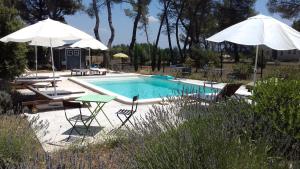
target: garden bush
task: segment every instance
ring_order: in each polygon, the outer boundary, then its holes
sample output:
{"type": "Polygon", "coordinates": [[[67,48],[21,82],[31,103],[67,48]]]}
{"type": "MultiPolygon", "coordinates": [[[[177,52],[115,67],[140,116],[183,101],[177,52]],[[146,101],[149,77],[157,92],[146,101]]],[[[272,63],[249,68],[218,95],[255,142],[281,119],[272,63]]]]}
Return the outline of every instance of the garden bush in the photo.
{"type": "Polygon", "coordinates": [[[206,107],[199,103],[192,103],[188,100],[183,99],[177,100],[170,105],[163,107],[156,107],[138,123],[130,133],[128,138],[130,138],[132,144],[124,145],[124,149],[130,159],[126,166],[128,168],[252,168],[266,168],[271,165],[275,168],[287,168],[286,163],[279,160],[270,161],[268,152],[269,152],[268,143],[263,138],[254,140],[252,138],[255,127],[255,114],[253,113],[251,105],[243,101],[230,101],[206,107]]]}
{"type": "Polygon", "coordinates": [[[268,139],[273,143],[272,147],[276,148],[276,152],[284,155],[290,158],[300,160],[300,80],[285,80],[278,78],[271,78],[266,80],[258,82],[256,86],[254,91],[253,100],[255,103],[253,107],[257,118],[263,119],[263,122],[260,127],[260,130],[265,130],[265,128],[270,126],[273,132],[268,135],[268,139]]]}
{"type": "Polygon", "coordinates": [[[11,91],[9,92],[5,91],[1,91],[0,89],[0,115],[3,114],[11,115],[14,114],[20,114],[22,113],[22,109],[21,102],[27,99],[31,99],[34,97],[27,95],[29,96],[24,96],[18,92],[16,91],[11,91]]]}
{"type": "Polygon", "coordinates": [[[277,78],[281,78],[289,80],[300,80],[300,66],[296,67],[298,66],[278,66],[274,68],[275,69],[271,71],[273,72],[269,74],[268,78],[276,77],[277,78]]]}
{"type": "Polygon", "coordinates": [[[4,168],[16,166],[19,166],[20,163],[30,161],[34,157],[36,153],[40,152],[41,154],[42,149],[40,144],[37,139],[27,120],[21,117],[17,116],[11,116],[1,115],[0,126],[0,168],[4,168]]]}
{"type": "Polygon", "coordinates": [[[5,114],[9,112],[10,110],[11,112],[12,106],[12,102],[11,95],[8,93],[4,91],[0,91],[0,114],[5,114]]]}
{"type": "Polygon", "coordinates": [[[253,70],[251,64],[240,63],[238,64],[233,65],[233,72],[237,78],[242,79],[246,79],[250,77],[250,76],[253,72],[253,70]]]}

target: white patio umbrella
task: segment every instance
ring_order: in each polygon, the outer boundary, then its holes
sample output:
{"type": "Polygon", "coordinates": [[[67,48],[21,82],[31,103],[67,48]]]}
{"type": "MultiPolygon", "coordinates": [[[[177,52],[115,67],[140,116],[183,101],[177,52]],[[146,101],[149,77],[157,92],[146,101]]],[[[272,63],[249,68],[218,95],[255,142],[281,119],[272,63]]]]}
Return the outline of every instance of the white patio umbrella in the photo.
{"type": "MultiPolygon", "coordinates": [[[[74,43],[74,44],[69,47],[76,48],[76,47],[81,48],[89,48],[89,56],[91,59],[90,53],[90,49],[108,50],[107,49],[109,48],[107,47],[99,41],[93,38],[89,39],[84,39],[74,43]]],[[[80,69],[81,67],[81,54],[80,56],[80,69]]],[[[90,63],[91,65],[91,61],[90,59],[90,63]]]]}
{"type": "Polygon", "coordinates": [[[219,43],[226,41],[238,44],[256,46],[256,53],[254,73],[254,86],[256,81],[256,76],[258,55],[259,45],[264,45],[276,50],[287,50],[300,49],[300,33],[289,26],[271,17],[262,15],[256,15],[258,16],[251,17],[246,20],[229,27],[205,40],[219,43]]]}
{"type": "MultiPolygon", "coordinates": [[[[49,42],[49,46],[51,49],[51,55],[53,74],[53,78],[55,78],[55,70],[54,65],[53,52],[52,48],[54,44],[58,41],[69,40],[74,40],[89,39],[92,37],[91,36],[73,27],[63,23],[49,19],[45,19],[47,20],[40,21],[37,23],[26,27],[6,36],[0,39],[0,41],[5,42],[27,42],[32,41],[45,42],[49,42]]],[[[54,92],[56,96],[56,88],[54,85],[54,92]]]]}
{"type": "MultiPolygon", "coordinates": [[[[37,76],[37,46],[48,47],[50,46],[50,43],[47,41],[34,41],[36,40],[32,41],[28,44],[35,47],[35,62],[36,74],[36,78],[37,76]]],[[[55,41],[53,45],[52,43],[52,47],[57,47],[62,46],[66,43],[64,41],[58,40],[59,41],[55,41]]]]}

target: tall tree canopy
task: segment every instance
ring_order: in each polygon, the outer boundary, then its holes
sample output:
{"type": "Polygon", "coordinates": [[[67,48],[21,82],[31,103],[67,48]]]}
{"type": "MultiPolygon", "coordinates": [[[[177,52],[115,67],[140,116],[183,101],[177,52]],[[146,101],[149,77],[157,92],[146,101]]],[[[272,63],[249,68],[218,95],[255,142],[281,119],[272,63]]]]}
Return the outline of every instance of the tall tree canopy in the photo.
{"type": "Polygon", "coordinates": [[[65,22],[65,20],[64,16],[67,15],[72,15],[76,13],[77,11],[81,9],[82,5],[81,0],[18,0],[18,6],[22,19],[24,20],[28,23],[35,23],[38,21],[43,20],[49,18],[60,21],[65,22]]]}
{"type": "MultiPolygon", "coordinates": [[[[16,43],[4,43],[0,42],[0,74],[0,78],[5,79],[12,79],[16,76],[20,75],[23,71],[25,67],[26,63],[26,59],[25,57],[27,50],[24,44],[16,43]]],[[[10,33],[11,33],[19,29],[23,26],[18,14],[19,13],[15,7],[16,5],[16,0],[0,0],[0,37],[3,37],[10,33]]]]}
{"type": "MultiPolygon", "coordinates": [[[[256,0],[223,0],[222,2],[218,4],[217,9],[218,27],[219,31],[244,20],[251,16],[255,15],[255,11],[254,7],[256,0]]],[[[228,53],[233,53],[235,60],[235,62],[239,62],[239,58],[240,46],[236,44],[226,43],[225,47],[228,53]]]]}
{"type": "Polygon", "coordinates": [[[269,11],[273,13],[280,13],[281,17],[289,19],[294,18],[299,18],[300,16],[300,1],[298,0],[269,0],[267,4],[269,11]]]}
{"type": "Polygon", "coordinates": [[[294,19],[293,25],[291,26],[299,31],[300,31],[300,1],[298,0],[269,0],[267,4],[269,11],[273,13],[278,13],[282,16],[281,17],[289,19],[294,19]]]}

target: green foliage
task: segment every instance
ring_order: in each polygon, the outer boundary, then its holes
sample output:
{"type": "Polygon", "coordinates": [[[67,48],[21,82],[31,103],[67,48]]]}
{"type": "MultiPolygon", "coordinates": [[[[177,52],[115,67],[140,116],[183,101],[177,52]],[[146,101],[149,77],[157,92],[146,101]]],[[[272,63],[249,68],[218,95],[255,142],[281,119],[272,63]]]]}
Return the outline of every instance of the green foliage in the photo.
{"type": "Polygon", "coordinates": [[[33,131],[30,127],[26,119],[20,117],[14,116],[6,116],[2,115],[0,123],[0,168],[5,168],[9,166],[16,166],[22,162],[28,161],[30,159],[38,152],[42,149],[41,148],[37,140],[33,131]]]}
{"type": "Polygon", "coordinates": [[[269,0],[267,4],[269,11],[273,13],[280,13],[280,14],[282,17],[290,19],[291,18],[295,18],[299,17],[300,6],[300,2],[299,1],[291,0],[269,0]]]}
{"type": "MultiPolygon", "coordinates": [[[[0,43],[0,50],[1,54],[0,61],[0,78],[7,79],[12,79],[16,76],[20,75],[23,71],[25,67],[26,63],[26,60],[25,55],[27,51],[27,50],[24,44],[12,43],[0,43]]],[[[11,33],[17,30],[23,26],[22,23],[17,14],[18,11],[16,10],[12,1],[6,0],[0,0],[0,14],[1,12],[0,19],[0,37],[3,37],[10,33],[11,33]]]]}
{"type": "MultiPolygon", "coordinates": [[[[135,44],[134,51],[134,57],[138,58],[137,59],[137,64],[140,65],[150,65],[150,62],[152,54],[154,50],[154,45],[152,44],[143,43],[139,44],[135,44]]],[[[128,50],[129,46],[127,45],[122,44],[120,45],[116,45],[112,47],[111,52],[111,56],[112,58],[114,54],[119,53],[124,53],[128,55],[128,50]]],[[[162,49],[158,48],[156,52],[157,52],[157,55],[161,55],[161,59],[164,61],[169,60],[169,57],[167,49],[162,49]]]]}
{"type": "Polygon", "coordinates": [[[240,79],[245,79],[249,78],[249,77],[253,72],[252,66],[251,64],[239,63],[234,65],[233,66],[233,71],[236,76],[240,79]]]}
{"type": "Polygon", "coordinates": [[[292,27],[298,31],[300,31],[300,18],[299,20],[295,20],[292,25],[292,27]]]}
{"type": "Polygon", "coordinates": [[[221,3],[218,4],[217,9],[218,10],[217,14],[219,22],[219,30],[225,29],[226,28],[232,25],[242,21],[253,15],[255,12],[254,7],[256,0],[222,0],[221,3]]]}
{"type": "Polygon", "coordinates": [[[261,116],[262,116],[271,121],[271,123],[275,129],[283,134],[292,136],[294,138],[300,140],[300,95],[300,80],[284,80],[276,78],[271,78],[271,79],[260,81],[255,88],[253,98],[255,102],[254,111],[261,116]]]}
{"type": "Polygon", "coordinates": [[[198,67],[196,68],[202,67],[207,64],[208,64],[209,60],[209,56],[207,55],[209,52],[210,51],[199,49],[201,48],[196,47],[192,47],[191,51],[191,55],[190,58],[194,60],[194,65],[192,66],[198,67]]]}
{"type": "Polygon", "coordinates": [[[276,67],[276,69],[272,71],[272,72],[269,76],[269,77],[282,78],[288,80],[300,80],[300,70],[299,72],[300,67],[298,66],[299,67],[291,66],[279,66],[281,67],[276,67]]]}
{"type": "Polygon", "coordinates": [[[12,105],[12,100],[10,94],[8,94],[8,93],[4,91],[0,91],[0,114],[5,114],[11,109],[12,105]]]}
{"type": "Polygon", "coordinates": [[[235,101],[224,103],[206,108],[198,104],[186,105],[183,101],[175,102],[173,106],[165,109],[155,108],[154,112],[150,112],[151,115],[145,117],[148,122],[142,122],[142,125],[135,126],[135,130],[131,131],[136,134],[130,135],[131,145],[125,146],[131,158],[128,168],[219,168],[267,168],[268,155],[267,153],[268,149],[264,142],[257,140],[254,142],[250,139],[253,120],[253,114],[251,110],[251,106],[245,102],[235,101]],[[176,118],[171,120],[171,112],[182,105],[181,114],[176,114],[185,118],[184,122],[177,121],[176,118]]]}
{"type": "Polygon", "coordinates": [[[124,44],[120,44],[122,45],[116,45],[111,48],[111,52],[109,53],[113,54],[110,56],[113,57],[111,56],[118,53],[123,53],[128,55],[128,50],[129,46],[124,44]]]}
{"type": "Polygon", "coordinates": [[[41,20],[45,19],[50,18],[64,22],[65,22],[65,20],[64,16],[67,15],[72,15],[76,13],[77,11],[82,9],[82,7],[81,0],[67,0],[51,1],[45,0],[47,1],[26,0],[21,0],[23,1],[18,1],[18,6],[17,6],[20,13],[22,19],[29,23],[35,23],[41,20]]]}

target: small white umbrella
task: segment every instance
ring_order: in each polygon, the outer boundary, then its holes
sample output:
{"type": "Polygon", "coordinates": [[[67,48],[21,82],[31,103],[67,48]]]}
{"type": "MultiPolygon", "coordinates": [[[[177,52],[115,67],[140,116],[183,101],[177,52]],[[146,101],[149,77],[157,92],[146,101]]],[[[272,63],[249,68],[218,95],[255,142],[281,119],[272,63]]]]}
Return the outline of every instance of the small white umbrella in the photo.
{"type": "Polygon", "coordinates": [[[99,41],[93,38],[90,39],[84,39],[74,43],[74,44],[71,45],[71,47],[85,48],[98,49],[102,50],[106,50],[109,48],[107,47],[99,41]]]}
{"type": "MultiPolygon", "coordinates": [[[[109,48],[107,47],[99,41],[93,38],[89,39],[84,39],[74,43],[74,44],[69,47],[76,48],[76,47],[79,48],[89,48],[89,57],[91,57],[90,54],[90,49],[108,50],[107,49],[109,48]]],[[[80,69],[81,67],[81,54],[80,56],[80,69]]],[[[91,65],[91,60],[90,63],[91,65]]]]}
{"type": "Polygon", "coordinates": [[[256,15],[258,16],[251,17],[246,20],[229,27],[205,40],[219,43],[226,41],[238,44],[256,46],[256,53],[254,73],[254,84],[255,86],[256,78],[257,65],[258,53],[259,45],[265,45],[273,49],[278,50],[287,50],[300,49],[300,33],[289,26],[271,17],[262,15],[256,15]]]}
{"type": "MultiPolygon", "coordinates": [[[[36,74],[36,78],[37,76],[37,46],[48,47],[50,46],[50,43],[47,41],[39,41],[33,40],[35,41],[32,41],[28,44],[35,47],[35,62],[36,74]]],[[[55,41],[53,45],[52,43],[52,47],[57,47],[62,46],[67,43],[63,42],[65,41],[59,40],[57,41],[55,41]]]]}
{"type": "MultiPolygon", "coordinates": [[[[74,40],[89,39],[92,37],[91,36],[73,27],[63,23],[49,19],[45,19],[47,20],[40,21],[37,23],[26,27],[6,36],[0,39],[0,41],[5,42],[27,42],[32,41],[45,42],[49,42],[49,47],[51,47],[51,55],[53,74],[53,78],[55,78],[55,72],[53,56],[53,52],[52,48],[55,43],[56,42],[60,40],[74,40]]],[[[54,85],[54,91],[56,95],[56,88],[54,85]]]]}

